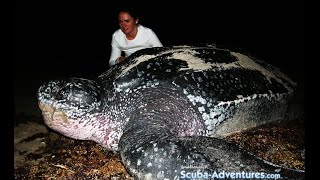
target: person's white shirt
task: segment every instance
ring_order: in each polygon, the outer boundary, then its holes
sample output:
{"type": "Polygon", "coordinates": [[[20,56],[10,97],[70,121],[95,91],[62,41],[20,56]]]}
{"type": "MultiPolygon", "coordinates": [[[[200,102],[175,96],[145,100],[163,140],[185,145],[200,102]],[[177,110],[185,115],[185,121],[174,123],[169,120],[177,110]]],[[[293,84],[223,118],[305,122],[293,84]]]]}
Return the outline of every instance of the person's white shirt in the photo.
{"type": "Polygon", "coordinates": [[[119,29],[113,33],[112,37],[111,48],[111,53],[109,61],[109,65],[112,66],[116,64],[117,62],[117,58],[121,56],[121,54],[122,50],[125,54],[125,57],[127,57],[133,53],[139,50],[146,48],[156,47],[160,47],[164,46],[162,44],[155,33],[154,33],[152,29],[145,27],[141,25],[138,25],[138,31],[136,36],[134,39],[130,40],[127,39],[125,34],[119,29]]]}

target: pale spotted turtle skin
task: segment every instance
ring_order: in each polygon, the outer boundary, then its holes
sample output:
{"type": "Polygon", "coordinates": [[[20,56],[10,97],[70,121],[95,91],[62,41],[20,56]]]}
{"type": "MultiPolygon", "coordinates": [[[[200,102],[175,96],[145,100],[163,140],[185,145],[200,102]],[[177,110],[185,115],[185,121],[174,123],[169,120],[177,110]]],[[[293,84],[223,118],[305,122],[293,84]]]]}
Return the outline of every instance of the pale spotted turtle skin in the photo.
{"type": "Polygon", "coordinates": [[[229,134],[272,122],[281,121],[284,117],[289,99],[294,92],[296,84],[275,67],[238,52],[233,52],[226,49],[220,49],[213,46],[174,46],[172,47],[150,48],[139,51],[131,55],[124,63],[116,65],[95,79],[71,78],[50,81],[43,84],[38,91],[39,106],[46,124],[54,130],[64,135],[75,139],[90,140],[95,141],[107,149],[120,153],[123,163],[130,174],[137,179],[184,179],[187,172],[222,172],[252,172],[279,173],[285,179],[304,179],[304,172],[287,169],[264,161],[235,145],[224,141],[223,137],[229,134]]]}

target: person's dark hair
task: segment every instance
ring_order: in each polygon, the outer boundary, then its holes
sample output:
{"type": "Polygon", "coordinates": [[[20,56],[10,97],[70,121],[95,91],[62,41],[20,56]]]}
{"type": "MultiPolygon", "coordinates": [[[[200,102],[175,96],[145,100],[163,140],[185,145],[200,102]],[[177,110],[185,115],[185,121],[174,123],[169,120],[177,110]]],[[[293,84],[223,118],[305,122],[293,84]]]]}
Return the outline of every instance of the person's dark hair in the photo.
{"type": "Polygon", "coordinates": [[[124,12],[127,13],[136,20],[137,19],[139,18],[137,11],[133,8],[131,7],[122,7],[122,8],[118,10],[118,15],[120,12],[124,12]]]}

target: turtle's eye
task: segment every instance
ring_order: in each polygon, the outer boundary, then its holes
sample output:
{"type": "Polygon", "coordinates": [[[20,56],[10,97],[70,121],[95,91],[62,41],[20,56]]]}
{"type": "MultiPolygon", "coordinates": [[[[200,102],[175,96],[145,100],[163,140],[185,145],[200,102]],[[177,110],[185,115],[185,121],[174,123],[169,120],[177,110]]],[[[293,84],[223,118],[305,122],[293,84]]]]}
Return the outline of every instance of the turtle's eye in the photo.
{"type": "Polygon", "coordinates": [[[58,100],[67,100],[68,98],[69,95],[70,97],[71,90],[70,86],[66,85],[68,86],[65,86],[60,89],[59,89],[55,95],[55,99],[58,100]]]}

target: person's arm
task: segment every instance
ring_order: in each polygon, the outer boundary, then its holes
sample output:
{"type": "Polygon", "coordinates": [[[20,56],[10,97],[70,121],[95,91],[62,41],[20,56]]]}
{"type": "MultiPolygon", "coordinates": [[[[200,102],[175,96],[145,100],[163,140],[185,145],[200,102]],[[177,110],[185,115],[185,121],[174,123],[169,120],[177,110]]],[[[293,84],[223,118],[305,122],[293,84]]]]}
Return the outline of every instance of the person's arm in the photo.
{"type": "Polygon", "coordinates": [[[109,61],[109,65],[110,67],[113,66],[119,62],[117,61],[118,59],[121,55],[121,50],[117,47],[112,46],[111,53],[109,61]]]}
{"type": "Polygon", "coordinates": [[[150,42],[153,48],[154,47],[163,47],[162,43],[161,42],[155,33],[151,30],[150,38],[150,42]]]}
{"type": "Polygon", "coordinates": [[[111,53],[109,61],[109,65],[110,67],[118,63],[118,59],[121,55],[121,51],[118,45],[117,44],[115,39],[114,36],[113,36],[111,44],[111,53]]]}

